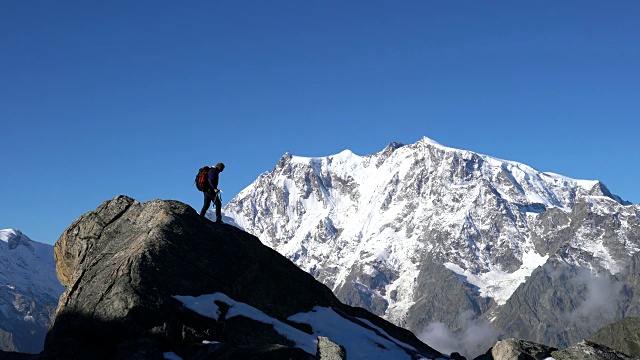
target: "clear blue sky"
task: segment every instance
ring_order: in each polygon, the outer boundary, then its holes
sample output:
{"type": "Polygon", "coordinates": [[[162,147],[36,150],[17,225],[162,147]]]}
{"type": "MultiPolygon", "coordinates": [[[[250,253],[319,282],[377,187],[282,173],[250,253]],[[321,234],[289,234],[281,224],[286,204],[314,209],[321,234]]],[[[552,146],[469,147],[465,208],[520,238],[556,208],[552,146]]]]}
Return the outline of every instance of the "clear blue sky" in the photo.
{"type": "Polygon", "coordinates": [[[531,165],[538,170],[554,172],[580,179],[600,179],[615,193],[634,203],[639,203],[640,37],[640,1],[296,1],[0,1],[0,228],[18,228],[35,240],[53,244],[70,223],[102,202],[122,193],[141,201],[158,198],[180,200],[200,209],[202,199],[192,183],[198,167],[223,161],[228,165],[220,180],[224,204],[263,173],[272,169],[286,150],[300,156],[325,156],[349,149],[360,155],[378,152],[390,142],[414,143],[424,135],[441,143],[531,165]]]}

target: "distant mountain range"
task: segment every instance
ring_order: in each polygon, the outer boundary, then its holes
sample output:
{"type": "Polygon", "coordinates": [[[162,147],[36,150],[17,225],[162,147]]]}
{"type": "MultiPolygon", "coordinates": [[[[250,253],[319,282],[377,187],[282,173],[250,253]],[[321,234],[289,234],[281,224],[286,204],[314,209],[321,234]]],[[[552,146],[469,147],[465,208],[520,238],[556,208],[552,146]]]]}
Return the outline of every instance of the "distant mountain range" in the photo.
{"type": "Polygon", "coordinates": [[[378,154],[359,156],[347,150],[335,155],[313,158],[284,154],[273,170],[263,174],[227,204],[224,210],[226,220],[256,236],[329,287],[344,303],[362,307],[412,331],[440,351],[447,351],[435,343],[443,332],[475,354],[491,346],[498,337],[515,337],[562,348],[593,335],[601,326],[629,316],[640,316],[639,252],[640,248],[640,208],[611,193],[599,180],[577,180],[556,174],[539,171],[520,163],[444,146],[426,137],[413,144],[391,143],[378,154]]]}
{"type": "Polygon", "coordinates": [[[39,353],[43,348],[45,335],[51,322],[58,304],[58,300],[64,289],[56,277],[55,272],[55,264],[53,256],[53,246],[33,241],[21,232],[13,229],[0,230],[0,350],[30,353],[39,353]]]}

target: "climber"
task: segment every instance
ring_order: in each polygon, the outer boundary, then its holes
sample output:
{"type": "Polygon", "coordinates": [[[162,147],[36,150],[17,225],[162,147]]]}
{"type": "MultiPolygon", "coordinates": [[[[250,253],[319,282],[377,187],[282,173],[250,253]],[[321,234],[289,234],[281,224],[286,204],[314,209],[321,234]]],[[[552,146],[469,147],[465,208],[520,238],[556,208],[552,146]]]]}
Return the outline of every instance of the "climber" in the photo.
{"type": "Polygon", "coordinates": [[[208,173],[207,182],[208,186],[205,186],[203,190],[204,198],[204,204],[200,212],[200,216],[204,217],[212,201],[216,208],[216,223],[223,223],[221,213],[221,207],[220,190],[218,189],[219,173],[223,171],[226,166],[221,162],[209,169],[208,173]]]}

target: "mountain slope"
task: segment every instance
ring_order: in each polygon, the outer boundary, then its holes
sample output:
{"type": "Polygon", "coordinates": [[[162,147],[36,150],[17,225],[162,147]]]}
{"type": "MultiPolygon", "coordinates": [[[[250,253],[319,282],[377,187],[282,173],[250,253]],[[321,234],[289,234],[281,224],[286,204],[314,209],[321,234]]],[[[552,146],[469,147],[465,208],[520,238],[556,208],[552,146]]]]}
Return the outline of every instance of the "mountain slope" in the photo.
{"type": "Polygon", "coordinates": [[[615,323],[609,325],[599,330],[590,340],[593,342],[604,345],[626,354],[640,358],[640,318],[634,317],[636,318],[626,318],[615,323]]]}
{"type": "Polygon", "coordinates": [[[0,349],[8,351],[18,351],[30,353],[38,353],[43,349],[46,332],[51,322],[59,297],[64,289],[55,276],[55,263],[53,257],[53,246],[33,241],[18,230],[10,229],[0,230],[0,349]]]}
{"type": "MultiPolygon", "coordinates": [[[[328,286],[346,303],[361,306],[417,333],[430,323],[441,322],[454,331],[461,330],[460,316],[469,310],[477,318],[493,319],[534,270],[556,258],[571,266],[597,266],[613,275],[620,271],[621,263],[637,253],[640,243],[638,221],[639,208],[614,195],[599,181],[576,180],[555,174],[541,172],[523,164],[444,146],[426,137],[414,144],[406,145],[392,143],[376,155],[358,156],[347,150],[333,156],[308,158],[285,154],[272,171],[263,174],[252,184],[237,195],[224,209],[225,216],[236,225],[259,237],[262,242],[281,253],[328,286]],[[610,215],[614,225],[607,219],[596,220],[592,228],[581,223],[601,213],[610,215]],[[445,288],[452,288],[447,300],[434,298],[445,288]],[[597,234],[612,231],[616,236],[603,238],[597,234]]],[[[510,329],[509,336],[519,337],[518,330],[510,329]]],[[[553,346],[564,345],[545,338],[553,346]]]]}
{"type": "Polygon", "coordinates": [[[539,222],[549,225],[554,229],[548,233],[540,232],[532,238],[539,248],[544,249],[558,237],[565,240],[551,247],[552,254],[545,265],[535,270],[526,283],[520,286],[495,318],[494,323],[506,332],[514,332],[533,341],[548,341],[552,339],[560,348],[589,337],[602,326],[627,317],[640,315],[640,278],[638,274],[640,261],[640,222],[638,218],[640,206],[623,206],[607,197],[590,196],[578,199],[571,212],[562,215],[542,213],[538,218],[539,222]]]}

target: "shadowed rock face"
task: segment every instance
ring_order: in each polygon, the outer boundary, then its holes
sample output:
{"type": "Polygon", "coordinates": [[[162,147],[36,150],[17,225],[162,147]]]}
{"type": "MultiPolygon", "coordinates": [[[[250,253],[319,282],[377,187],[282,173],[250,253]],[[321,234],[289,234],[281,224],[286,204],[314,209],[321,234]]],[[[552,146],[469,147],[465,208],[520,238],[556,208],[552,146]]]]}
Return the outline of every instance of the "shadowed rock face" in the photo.
{"type": "Polygon", "coordinates": [[[640,358],[640,318],[636,317],[631,318],[626,318],[608,325],[601,329],[593,336],[589,340],[598,344],[604,345],[617,351],[623,353],[639,358],[640,358]]]}
{"type": "MultiPolygon", "coordinates": [[[[261,244],[257,238],[231,226],[213,223],[198,216],[194,209],[180,202],[155,200],[142,204],[128,197],[121,196],[100,205],[96,210],[83,215],[66,230],[55,245],[56,274],[66,289],[60,300],[55,319],[46,338],[44,354],[72,358],[108,358],[146,354],[151,358],[161,357],[162,352],[174,351],[184,358],[206,358],[206,354],[217,351],[219,356],[251,352],[266,354],[273,350],[274,358],[314,358],[316,354],[308,354],[293,346],[293,342],[276,332],[272,326],[241,316],[221,320],[202,316],[188,309],[172,296],[196,296],[219,293],[258,309],[268,316],[310,333],[311,329],[287,320],[291,315],[312,310],[315,306],[330,307],[344,317],[365,319],[391,336],[414,348],[413,355],[436,356],[440,354],[419,341],[408,331],[397,327],[364,310],[350,307],[340,303],[330,290],[275,251],[261,244]],[[224,345],[202,345],[203,340],[220,342],[224,345]]],[[[225,312],[224,304],[218,304],[220,311],[225,312]]]]}

